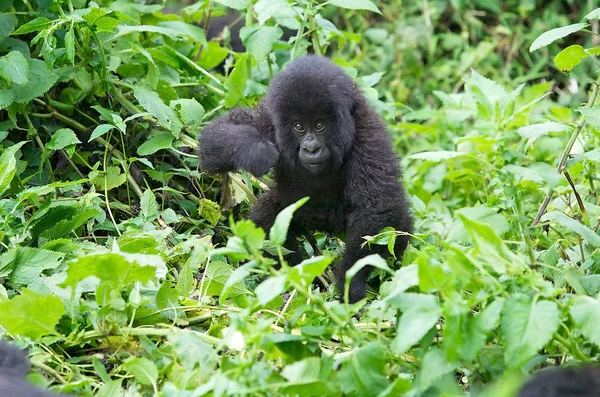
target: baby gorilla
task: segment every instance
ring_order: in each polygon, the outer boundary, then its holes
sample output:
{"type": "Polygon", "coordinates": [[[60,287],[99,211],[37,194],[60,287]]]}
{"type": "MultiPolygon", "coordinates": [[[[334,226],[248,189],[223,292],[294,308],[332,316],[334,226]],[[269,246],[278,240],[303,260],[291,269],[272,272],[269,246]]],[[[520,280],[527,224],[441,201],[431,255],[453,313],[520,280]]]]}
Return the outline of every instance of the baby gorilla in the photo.
{"type": "Polygon", "coordinates": [[[39,389],[30,384],[25,380],[25,376],[29,373],[30,369],[29,363],[26,354],[3,340],[0,340],[0,397],[60,397],[61,395],[52,392],[39,389]]]}
{"type": "Polygon", "coordinates": [[[600,367],[589,365],[577,368],[555,368],[543,370],[537,373],[529,380],[525,384],[520,391],[517,397],[595,397],[600,396],[600,367]]]}
{"type": "MultiPolygon", "coordinates": [[[[361,247],[364,235],[375,235],[388,225],[402,232],[412,233],[412,224],[407,199],[400,181],[401,171],[383,120],[379,117],[350,77],[341,69],[322,56],[305,56],[292,62],[272,80],[267,96],[255,109],[237,108],[206,126],[200,138],[200,160],[202,168],[209,173],[225,172],[244,169],[259,177],[274,167],[274,184],[255,204],[251,218],[257,225],[268,231],[272,226],[279,211],[303,197],[310,196],[310,200],[296,212],[290,226],[286,247],[294,252],[287,257],[290,264],[295,265],[301,260],[298,236],[316,230],[334,234],[346,233],[345,248],[341,261],[336,267],[336,278],[339,290],[343,291],[346,271],[359,259],[371,253],[389,254],[386,246],[361,247]]],[[[369,268],[364,268],[350,281],[349,300],[354,303],[365,296],[369,268]]],[[[409,239],[407,235],[397,237],[395,248],[396,257],[401,258],[409,239]]]]}

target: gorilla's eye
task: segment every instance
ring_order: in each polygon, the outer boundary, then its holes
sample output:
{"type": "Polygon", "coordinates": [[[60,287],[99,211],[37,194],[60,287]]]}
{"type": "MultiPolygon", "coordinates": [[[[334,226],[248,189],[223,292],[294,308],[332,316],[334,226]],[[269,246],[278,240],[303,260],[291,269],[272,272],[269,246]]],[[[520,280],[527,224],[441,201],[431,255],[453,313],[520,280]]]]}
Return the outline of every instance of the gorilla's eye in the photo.
{"type": "Polygon", "coordinates": [[[306,128],[301,122],[296,122],[294,125],[294,129],[298,132],[305,132],[306,128]]]}
{"type": "Polygon", "coordinates": [[[315,130],[317,131],[321,131],[323,130],[325,126],[323,122],[319,121],[317,121],[314,125],[315,130]]]}

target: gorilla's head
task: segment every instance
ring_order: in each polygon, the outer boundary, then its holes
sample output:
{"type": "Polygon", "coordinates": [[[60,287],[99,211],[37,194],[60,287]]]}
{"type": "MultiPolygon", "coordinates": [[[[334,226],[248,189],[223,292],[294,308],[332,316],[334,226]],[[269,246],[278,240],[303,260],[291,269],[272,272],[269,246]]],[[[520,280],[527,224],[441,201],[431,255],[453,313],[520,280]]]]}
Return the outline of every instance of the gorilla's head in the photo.
{"type": "Polygon", "coordinates": [[[352,113],[359,94],[352,79],[340,68],[324,57],[314,56],[307,56],[294,60],[271,81],[267,102],[275,123],[277,144],[281,153],[290,164],[300,164],[314,174],[318,174],[332,166],[338,168],[343,165],[345,156],[352,144],[356,132],[352,113]]]}

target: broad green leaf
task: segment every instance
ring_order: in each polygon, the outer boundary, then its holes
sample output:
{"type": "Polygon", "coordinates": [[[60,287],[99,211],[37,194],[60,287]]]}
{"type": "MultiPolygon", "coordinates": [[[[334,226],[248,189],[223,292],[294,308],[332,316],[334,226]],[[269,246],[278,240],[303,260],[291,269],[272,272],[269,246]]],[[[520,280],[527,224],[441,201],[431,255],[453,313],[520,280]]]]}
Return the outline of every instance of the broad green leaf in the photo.
{"type": "Polygon", "coordinates": [[[596,8],[590,12],[585,16],[585,19],[591,20],[592,19],[596,19],[596,20],[600,19],[600,8],[596,8]]]}
{"type": "Polygon", "coordinates": [[[503,298],[496,298],[493,302],[488,305],[480,312],[470,318],[467,327],[466,343],[459,347],[462,356],[465,360],[470,361],[475,360],[480,351],[484,346],[489,334],[497,327],[504,305],[505,299],[503,298]]]}
{"type": "Polygon", "coordinates": [[[343,8],[357,10],[367,10],[375,12],[381,14],[380,10],[377,7],[372,1],[368,0],[328,0],[328,4],[343,8]]]}
{"type": "Polygon", "coordinates": [[[581,30],[589,25],[585,23],[577,23],[566,26],[558,28],[553,29],[542,34],[530,45],[529,51],[532,52],[540,48],[547,46],[553,42],[559,39],[581,30]]]}
{"type": "Polygon", "coordinates": [[[8,108],[10,105],[14,100],[14,96],[12,92],[8,90],[2,89],[0,89],[0,110],[8,108]]]}
{"type": "Polygon", "coordinates": [[[554,61],[555,66],[560,70],[565,72],[569,72],[581,62],[585,58],[589,56],[585,51],[583,47],[579,45],[571,45],[563,50],[555,56],[554,61]]]}
{"type": "Polygon", "coordinates": [[[153,131],[147,141],[145,142],[137,148],[137,154],[141,156],[147,156],[155,153],[160,150],[173,148],[173,143],[174,137],[172,133],[167,131],[159,132],[153,131]]]}
{"type": "MultiPolygon", "coordinates": [[[[207,264],[203,280],[202,293],[208,296],[218,296],[222,294],[227,283],[233,272],[231,266],[224,262],[218,261],[212,261],[207,264]]],[[[241,281],[237,281],[237,282],[228,286],[228,295],[235,297],[249,292],[241,281]]]]}
{"type": "Polygon", "coordinates": [[[103,213],[103,211],[97,207],[91,206],[86,208],[77,207],[77,212],[72,216],[61,219],[50,227],[43,231],[39,235],[41,243],[42,239],[46,241],[50,240],[54,240],[65,237],[87,222],[90,219],[103,213]]]}
{"type": "Polygon", "coordinates": [[[248,77],[248,61],[247,56],[240,56],[228,78],[226,84],[228,91],[225,101],[225,106],[230,108],[236,105],[239,101],[245,97],[244,95],[248,77]]]}
{"type": "Polygon", "coordinates": [[[491,226],[472,220],[463,215],[458,214],[470,238],[482,257],[486,260],[486,264],[492,268],[497,274],[505,274],[507,265],[515,266],[520,263],[518,259],[499,237],[491,226]]]}
{"type": "Polygon", "coordinates": [[[217,202],[204,198],[200,200],[198,208],[198,213],[201,218],[205,219],[208,224],[212,227],[216,225],[219,220],[221,216],[221,209],[217,202]]]}
{"type": "Polygon", "coordinates": [[[355,262],[350,269],[347,270],[345,276],[346,281],[351,279],[363,268],[367,266],[371,266],[375,268],[383,270],[391,274],[393,272],[390,268],[385,260],[378,254],[371,254],[360,259],[355,262]]]}
{"type": "Polygon", "coordinates": [[[502,235],[510,230],[510,226],[505,216],[494,209],[480,205],[475,207],[465,207],[456,211],[457,218],[450,230],[447,240],[450,241],[468,241],[468,234],[465,229],[459,214],[483,224],[488,225],[493,228],[498,235],[502,235]]]}
{"type": "Polygon", "coordinates": [[[251,273],[252,268],[256,266],[255,262],[252,261],[239,267],[232,272],[227,279],[223,287],[221,294],[219,298],[219,301],[222,305],[231,294],[235,289],[239,282],[242,286],[244,278],[248,277],[251,273]]]}
{"type": "Polygon", "coordinates": [[[0,198],[8,189],[13,179],[16,174],[17,168],[16,152],[24,145],[28,142],[22,141],[5,149],[0,156],[0,198]]]}
{"type": "Polygon", "coordinates": [[[284,32],[279,27],[263,26],[245,26],[240,31],[240,37],[247,49],[257,61],[261,61],[266,58],[271,51],[275,43],[280,39],[284,32]]]}
{"type": "Polygon", "coordinates": [[[527,148],[531,146],[536,141],[541,137],[549,133],[554,132],[562,132],[567,131],[571,128],[568,125],[556,122],[549,121],[542,123],[529,125],[518,128],[516,132],[522,137],[527,139],[527,148]]]}
{"type": "Polygon", "coordinates": [[[156,385],[158,377],[158,370],[156,366],[152,361],[147,358],[143,357],[136,357],[134,358],[129,358],[122,366],[125,371],[129,374],[133,376],[137,382],[143,385],[156,385]]]}
{"type": "Polygon", "coordinates": [[[577,109],[578,113],[579,111],[585,118],[586,122],[598,130],[600,130],[600,106],[586,107],[588,106],[582,106],[577,109]]]}
{"type": "Polygon", "coordinates": [[[268,278],[255,288],[255,293],[259,302],[263,306],[264,306],[276,297],[282,294],[286,289],[286,276],[282,275],[268,278]]]}
{"type": "Polygon", "coordinates": [[[55,131],[52,136],[51,140],[45,145],[46,149],[51,150],[58,150],[63,149],[69,146],[74,145],[81,142],[77,137],[75,133],[71,129],[67,128],[62,128],[55,131]]]}
{"type": "Polygon", "coordinates": [[[270,230],[269,234],[269,238],[271,245],[281,247],[285,243],[289,227],[292,219],[293,213],[306,203],[310,199],[307,197],[305,197],[288,206],[279,213],[276,217],[273,225],[270,230]]]}
{"type": "Polygon", "coordinates": [[[140,201],[141,212],[145,222],[149,222],[155,220],[158,216],[158,206],[155,195],[151,189],[146,189],[144,192],[140,201]]]}
{"type": "Polygon", "coordinates": [[[433,161],[437,162],[450,159],[455,158],[466,155],[468,153],[464,153],[453,151],[429,151],[427,152],[416,153],[406,157],[409,159],[422,160],[433,161]]]}
{"type": "Polygon", "coordinates": [[[319,376],[321,365],[321,360],[317,357],[311,357],[291,364],[284,367],[280,374],[291,383],[305,383],[317,381],[319,380],[319,376]]]}
{"type": "Polygon", "coordinates": [[[156,26],[152,25],[140,25],[136,26],[132,25],[119,25],[117,33],[111,36],[109,40],[114,40],[125,35],[132,33],[155,33],[167,36],[174,40],[185,38],[190,38],[193,40],[199,40],[196,36],[197,31],[189,32],[191,31],[185,30],[181,31],[167,27],[156,26]]]}
{"type": "Polygon", "coordinates": [[[469,86],[473,86],[478,88],[480,92],[487,100],[492,107],[495,103],[499,103],[503,98],[507,97],[508,93],[504,87],[498,83],[479,74],[476,70],[472,69],[471,72],[471,78],[468,83],[469,86]]]}
{"type": "Polygon", "coordinates": [[[43,61],[36,59],[29,59],[29,77],[26,84],[20,85],[13,82],[11,86],[11,90],[14,97],[14,101],[18,103],[24,104],[29,102],[35,98],[40,96],[47,92],[55,83],[58,77],[54,72],[49,69],[47,65],[43,61]]]}
{"type": "Polygon", "coordinates": [[[419,285],[418,270],[418,264],[412,264],[407,266],[403,267],[396,271],[391,283],[389,295],[385,297],[384,301],[388,301],[396,298],[410,288],[419,285]]]}
{"type": "Polygon", "coordinates": [[[17,20],[15,16],[9,13],[2,13],[0,16],[0,42],[7,38],[14,30],[17,24],[17,20]]]}
{"type": "Polygon", "coordinates": [[[391,306],[402,310],[402,315],[398,323],[396,335],[392,343],[391,348],[395,355],[401,355],[407,352],[413,346],[418,343],[437,322],[442,314],[442,309],[436,296],[423,294],[411,293],[403,293],[387,301],[391,306]]]}
{"type": "Polygon", "coordinates": [[[201,104],[194,99],[187,99],[183,99],[173,100],[170,103],[170,107],[177,110],[179,114],[180,118],[184,124],[188,125],[201,126],[203,116],[205,111],[201,104]]]}
{"type": "Polygon", "coordinates": [[[243,10],[247,7],[248,3],[246,0],[215,0],[215,2],[221,4],[225,6],[239,11],[243,10]]]}
{"type": "Polygon", "coordinates": [[[182,21],[163,21],[158,23],[158,27],[164,27],[179,32],[205,47],[207,46],[206,36],[203,29],[195,25],[189,24],[182,21]]]}
{"type": "Polygon", "coordinates": [[[284,16],[295,17],[296,15],[290,4],[289,4],[287,0],[260,0],[255,4],[254,9],[258,17],[258,21],[260,25],[264,25],[266,21],[272,18],[276,18],[284,16]]]}
{"type": "Polygon", "coordinates": [[[147,282],[157,275],[164,265],[164,260],[158,255],[129,254],[121,253],[106,253],[104,254],[94,254],[80,257],[68,264],[66,280],[59,286],[66,287],[71,287],[74,292],[78,283],[91,276],[97,277],[101,281],[96,290],[96,301],[102,306],[110,303],[111,297],[111,291],[116,291],[120,292],[125,286],[131,286],[134,281],[147,282]]]}
{"type": "Polygon", "coordinates": [[[341,389],[345,395],[358,395],[366,397],[372,396],[376,396],[387,388],[388,382],[385,372],[387,353],[381,343],[377,342],[372,342],[353,351],[349,358],[343,362],[339,371],[339,377],[341,389]]]}
{"type": "Polygon", "coordinates": [[[73,27],[66,32],[64,39],[66,54],[67,58],[71,64],[74,64],[75,56],[75,47],[74,43],[75,41],[74,36],[74,32],[73,27]]]}
{"type": "Polygon", "coordinates": [[[89,142],[90,142],[96,138],[100,137],[104,135],[113,129],[116,128],[114,125],[108,124],[100,124],[95,128],[90,137],[88,141],[89,142]]]}
{"type": "Polygon", "coordinates": [[[0,58],[0,76],[7,80],[16,84],[22,85],[28,83],[29,73],[29,65],[27,59],[18,51],[12,51],[0,58]]]}
{"type": "Polygon", "coordinates": [[[20,35],[42,30],[51,25],[53,23],[47,18],[43,17],[39,17],[25,24],[20,26],[12,35],[20,35]]]}
{"type": "Polygon", "coordinates": [[[156,91],[153,91],[146,87],[136,86],[134,89],[134,96],[142,107],[156,118],[162,126],[166,128],[174,134],[178,134],[182,128],[182,124],[174,110],[164,103],[156,91]]]}
{"type": "Polygon", "coordinates": [[[0,326],[13,336],[17,335],[38,340],[47,335],[57,335],[55,328],[61,318],[65,313],[65,307],[61,300],[57,296],[51,295],[42,295],[24,288],[20,295],[16,296],[10,300],[0,301],[0,326]]]}
{"type": "Polygon", "coordinates": [[[505,364],[508,369],[516,369],[525,363],[549,342],[559,326],[560,312],[555,302],[547,300],[534,301],[532,297],[520,293],[511,296],[506,302],[502,311],[501,326],[501,333],[505,348],[505,364]]]}
{"type": "Polygon", "coordinates": [[[204,341],[195,333],[187,332],[178,332],[169,334],[168,339],[170,345],[173,346],[177,356],[177,360],[182,364],[185,369],[191,371],[199,367],[202,373],[208,377],[214,369],[217,363],[217,353],[215,349],[204,341]]]}
{"type": "Polygon", "coordinates": [[[10,282],[17,285],[28,285],[43,271],[47,269],[53,269],[59,266],[62,262],[65,256],[63,253],[56,252],[32,247],[23,247],[15,246],[0,256],[0,276],[5,276],[10,274],[10,282]]]}
{"type": "Polygon", "coordinates": [[[93,171],[89,173],[89,177],[90,181],[100,188],[102,191],[106,190],[110,190],[115,188],[125,183],[126,179],[126,175],[120,173],[120,168],[116,166],[109,166],[106,171],[93,171]]]}
{"type": "Polygon", "coordinates": [[[323,274],[332,261],[332,258],[328,256],[315,256],[301,262],[300,264],[289,269],[288,278],[290,280],[299,283],[300,285],[307,286],[311,285],[315,278],[323,274]]]}
{"type": "Polygon", "coordinates": [[[562,226],[576,233],[582,237],[585,241],[589,243],[595,247],[600,247],[600,236],[593,230],[580,223],[580,222],[562,213],[556,213],[556,221],[562,226]]]}
{"type": "Polygon", "coordinates": [[[167,280],[161,285],[156,294],[156,306],[160,309],[171,309],[176,308],[179,304],[179,294],[173,283],[167,280]]]}
{"type": "Polygon", "coordinates": [[[180,296],[187,297],[193,291],[194,287],[194,273],[191,266],[189,258],[181,267],[179,271],[176,287],[180,296]]]}
{"type": "Polygon", "coordinates": [[[597,324],[600,324],[600,300],[586,296],[576,296],[571,303],[570,313],[575,323],[578,330],[595,345],[600,347],[600,329],[597,324]]]}
{"type": "Polygon", "coordinates": [[[423,359],[422,365],[415,382],[418,386],[419,390],[423,392],[431,386],[444,375],[454,370],[458,367],[458,364],[454,363],[448,361],[442,349],[438,348],[434,348],[426,353],[423,359]]]}

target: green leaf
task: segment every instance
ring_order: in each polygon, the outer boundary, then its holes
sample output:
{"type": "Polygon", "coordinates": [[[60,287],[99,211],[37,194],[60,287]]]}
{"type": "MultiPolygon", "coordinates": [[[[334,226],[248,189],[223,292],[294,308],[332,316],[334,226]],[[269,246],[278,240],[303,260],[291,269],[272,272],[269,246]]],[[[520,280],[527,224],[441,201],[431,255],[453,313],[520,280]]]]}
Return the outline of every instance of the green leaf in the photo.
{"type": "Polygon", "coordinates": [[[11,90],[14,96],[14,101],[18,103],[24,104],[29,102],[35,98],[40,96],[47,92],[55,83],[57,80],[58,76],[53,73],[43,61],[36,59],[29,59],[29,78],[26,84],[20,85],[13,82],[11,86],[11,90]]]}
{"type": "Polygon", "coordinates": [[[288,206],[277,215],[275,219],[274,223],[270,230],[269,234],[269,238],[271,245],[276,246],[282,247],[286,240],[288,229],[292,219],[293,213],[308,201],[309,197],[305,197],[288,206]]]}
{"type": "Polygon", "coordinates": [[[498,274],[506,274],[506,266],[515,266],[520,263],[518,259],[499,237],[491,226],[472,220],[461,214],[458,215],[475,247],[479,250],[479,254],[486,260],[486,264],[492,268],[498,274]]]}
{"type": "Polygon", "coordinates": [[[570,313],[576,325],[576,328],[588,339],[597,346],[600,346],[600,329],[597,324],[600,324],[600,300],[586,296],[576,296],[571,303],[570,313]]]}
{"type": "Polygon", "coordinates": [[[114,125],[108,124],[100,124],[95,128],[90,137],[88,141],[89,142],[90,142],[96,138],[100,137],[104,135],[113,129],[116,128],[114,125]]]}
{"type": "Polygon", "coordinates": [[[559,326],[560,320],[560,313],[555,302],[547,300],[534,301],[532,297],[520,293],[511,296],[506,302],[502,311],[501,326],[501,333],[505,348],[505,364],[508,369],[516,369],[525,363],[549,342],[559,326]]]}
{"type": "Polygon", "coordinates": [[[563,132],[569,130],[569,126],[565,124],[561,123],[548,121],[543,123],[533,124],[525,126],[518,128],[516,132],[522,137],[528,139],[527,145],[529,146],[542,136],[552,132],[563,132]]]}
{"type": "Polygon", "coordinates": [[[74,36],[74,32],[73,27],[66,32],[64,39],[66,54],[67,58],[71,64],[74,64],[75,54],[74,36]]]}
{"type": "Polygon", "coordinates": [[[170,107],[177,110],[181,119],[184,124],[188,125],[201,126],[203,116],[205,111],[201,104],[197,102],[195,98],[187,99],[183,99],[173,100],[170,103],[170,107]]]}
{"type": "Polygon", "coordinates": [[[230,8],[240,11],[246,9],[248,2],[245,0],[215,0],[215,2],[223,5],[230,8]]]}
{"type": "Polygon", "coordinates": [[[274,45],[281,37],[283,35],[283,31],[279,27],[263,26],[245,26],[240,31],[240,37],[247,49],[257,61],[261,61],[266,58],[271,51],[274,45]]]}
{"type": "Polygon", "coordinates": [[[339,382],[344,395],[361,396],[367,397],[371,396],[375,397],[387,388],[388,382],[385,372],[388,354],[380,342],[372,342],[353,351],[349,358],[343,362],[339,371],[339,382]]]}
{"type": "Polygon", "coordinates": [[[157,132],[153,131],[147,141],[145,142],[137,148],[137,154],[141,156],[147,156],[155,153],[160,150],[173,148],[173,134],[169,132],[157,132]]]}
{"type": "Polygon", "coordinates": [[[444,353],[440,348],[434,348],[426,353],[423,359],[422,366],[415,381],[420,391],[425,391],[444,375],[454,370],[459,366],[455,363],[448,362],[444,353]]]}
{"type": "Polygon", "coordinates": [[[26,58],[18,51],[12,51],[0,58],[0,76],[11,82],[21,85],[28,83],[29,71],[29,65],[26,58]]]}
{"type": "Polygon", "coordinates": [[[221,209],[218,203],[208,199],[204,198],[200,200],[198,209],[198,213],[201,218],[205,219],[208,224],[212,227],[216,225],[219,220],[221,216],[221,209]]]}
{"type": "Polygon", "coordinates": [[[16,152],[24,145],[28,142],[22,141],[5,149],[0,156],[0,198],[8,189],[13,179],[16,174],[17,168],[16,152]]]}
{"type": "Polygon", "coordinates": [[[581,62],[585,58],[589,56],[585,51],[583,47],[579,45],[571,45],[563,50],[554,57],[554,63],[558,69],[565,72],[569,72],[581,62]]]}
{"type": "Polygon", "coordinates": [[[156,297],[156,306],[160,309],[173,309],[179,306],[179,294],[173,283],[169,281],[165,281],[160,287],[157,292],[156,297]]]}
{"type": "Polygon", "coordinates": [[[110,190],[115,188],[125,183],[126,179],[126,175],[120,173],[120,168],[116,166],[109,166],[106,171],[93,171],[89,173],[89,178],[92,183],[99,187],[102,191],[106,190],[110,190]]]}
{"type": "Polygon", "coordinates": [[[10,36],[10,35],[14,30],[17,24],[17,20],[15,16],[9,13],[2,13],[0,16],[0,43],[5,39],[10,36]]]}
{"type": "Polygon", "coordinates": [[[328,256],[315,256],[317,257],[312,257],[303,261],[299,264],[289,269],[288,276],[289,280],[299,283],[300,285],[307,286],[311,285],[315,278],[323,274],[332,261],[332,258],[328,256]]]}
{"type": "Polygon", "coordinates": [[[385,260],[378,254],[371,254],[360,259],[355,262],[350,269],[347,270],[345,276],[346,281],[351,279],[363,268],[367,266],[371,266],[375,268],[383,270],[391,274],[393,272],[390,268],[385,260]]]}
{"type": "Polygon", "coordinates": [[[146,189],[144,192],[140,201],[141,212],[145,222],[149,222],[154,220],[158,218],[158,205],[154,194],[151,189],[146,189]]]}
{"type": "Polygon", "coordinates": [[[110,291],[116,291],[120,293],[125,286],[131,286],[136,280],[144,283],[150,281],[154,276],[166,271],[164,261],[159,255],[128,254],[122,253],[107,253],[103,254],[94,254],[80,257],[68,264],[66,280],[58,286],[65,287],[71,287],[74,292],[78,283],[91,276],[97,277],[101,281],[96,290],[96,300],[102,307],[110,302],[111,298],[110,291]]]}
{"type": "Polygon", "coordinates": [[[492,330],[496,328],[500,318],[501,313],[503,309],[505,300],[504,298],[496,298],[493,302],[488,305],[479,313],[470,318],[467,327],[467,333],[465,337],[466,343],[459,347],[462,356],[465,360],[470,361],[475,360],[480,351],[484,346],[488,336],[492,330]]]}
{"type": "Polygon", "coordinates": [[[578,113],[579,112],[585,117],[585,121],[595,128],[595,129],[600,130],[600,106],[586,107],[588,106],[582,106],[577,109],[578,113]]]}
{"type": "Polygon", "coordinates": [[[581,30],[589,25],[585,23],[577,23],[566,26],[558,28],[553,29],[542,34],[530,45],[529,51],[532,52],[540,48],[547,46],[553,42],[559,39],[581,30]]]}
{"type": "Polygon", "coordinates": [[[381,14],[380,10],[377,7],[372,1],[368,0],[331,0],[327,3],[342,8],[357,10],[367,10],[375,12],[381,14]]]}
{"type": "Polygon", "coordinates": [[[282,275],[269,278],[256,287],[255,292],[259,302],[263,306],[264,306],[276,297],[282,294],[286,289],[286,283],[287,277],[282,275]]]}
{"type": "Polygon", "coordinates": [[[256,262],[249,262],[235,269],[229,276],[223,287],[219,300],[221,304],[229,297],[232,291],[234,291],[239,282],[243,287],[243,280],[250,275],[252,268],[256,266],[256,262]]]}
{"type": "Polygon", "coordinates": [[[396,296],[388,301],[391,306],[402,310],[402,315],[398,323],[396,335],[392,343],[391,348],[395,355],[401,355],[407,352],[409,348],[418,343],[439,320],[442,312],[438,299],[433,295],[410,293],[405,293],[396,296]]]}
{"type": "Polygon", "coordinates": [[[158,26],[167,28],[179,32],[205,47],[207,46],[206,36],[204,31],[205,30],[197,26],[180,21],[163,21],[158,23],[158,26]]]}
{"type": "Polygon", "coordinates": [[[51,140],[45,145],[46,149],[51,150],[58,150],[63,149],[69,146],[74,145],[81,142],[77,137],[75,133],[71,129],[67,128],[61,128],[53,133],[51,140]]]}
{"type": "Polygon", "coordinates": [[[595,247],[600,247],[600,236],[593,230],[580,223],[580,222],[560,212],[556,213],[556,221],[562,226],[576,233],[582,237],[585,241],[589,243],[595,247]]]}
{"type": "Polygon", "coordinates": [[[12,35],[20,35],[42,30],[51,25],[52,21],[45,17],[39,17],[25,24],[20,26],[12,35]]]}
{"type": "Polygon", "coordinates": [[[589,20],[594,19],[599,20],[600,18],[600,8],[596,8],[587,14],[584,18],[589,20]]]}
{"type": "Polygon", "coordinates": [[[182,124],[174,110],[165,104],[160,97],[157,92],[153,91],[148,88],[140,86],[134,86],[134,96],[145,110],[156,118],[162,126],[166,128],[174,134],[178,134],[182,128],[182,124]]]}
{"type": "Polygon", "coordinates": [[[467,155],[467,153],[463,153],[454,151],[429,151],[417,153],[407,156],[408,159],[422,160],[438,162],[467,155]]]}
{"type": "Polygon", "coordinates": [[[227,80],[226,84],[228,91],[225,101],[225,106],[230,108],[236,105],[241,99],[245,98],[245,95],[244,95],[248,77],[248,64],[246,56],[241,55],[236,63],[227,80]]]}
{"type": "Polygon", "coordinates": [[[137,357],[133,358],[129,358],[122,366],[125,371],[130,375],[134,377],[139,384],[151,386],[156,384],[158,377],[158,370],[156,366],[152,361],[147,358],[143,357],[137,357]]]}
{"type": "Polygon", "coordinates": [[[0,256],[0,275],[6,275],[10,274],[10,282],[17,285],[28,285],[41,273],[45,270],[57,268],[62,262],[65,256],[63,253],[46,250],[30,247],[22,247],[16,246],[0,256]]]}
{"type": "Polygon", "coordinates": [[[55,328],[61,318],[65,313],[65,307],[61,300],[57,296],[51,295],[42,295],[24,288],[19,295],[11,299],[0,302],[0,324],[4,330],[14,336],[18,335],[38,340],[47,335],[57,335],[55,328]]]}
{"type": "MultiPolygon", "coordinates": [[[[202,293],[208,296],[218,296],[222,294],[227,283],[233,272],[231,266],[224,262],[218,261],[211,261],[207,266],[205,270],[202,293]]],[[[233,297],[245,294],[248,292],[244,285],[241,281],[238,281],[228,286],[228,295],[233,297]]]]}

